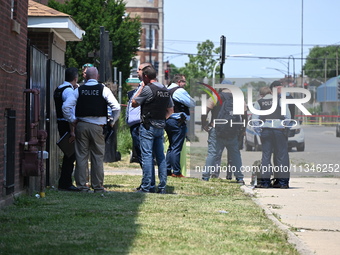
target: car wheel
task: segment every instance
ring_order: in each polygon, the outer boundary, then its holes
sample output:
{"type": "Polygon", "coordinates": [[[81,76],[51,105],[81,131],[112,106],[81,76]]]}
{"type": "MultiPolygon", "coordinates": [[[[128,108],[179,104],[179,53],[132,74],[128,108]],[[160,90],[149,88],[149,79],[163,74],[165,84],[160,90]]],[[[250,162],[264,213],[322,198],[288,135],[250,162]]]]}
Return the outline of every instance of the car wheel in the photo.
{"type": "Polygon", "coordinates": [[[246,151],[252,151],[252,146],[249,145],[245,139],[245,147],[246,151]]]}
{"type": "Polygon", "coordinates": [[[338,127],[336,130],[336,137],[340,137],[340,133],[338,127]]]}
{"type": "Polygon", "coordinates": [[[297,146],[297,151],[304,151],[305,149],[305,143],[302,143],[297,146]]]}

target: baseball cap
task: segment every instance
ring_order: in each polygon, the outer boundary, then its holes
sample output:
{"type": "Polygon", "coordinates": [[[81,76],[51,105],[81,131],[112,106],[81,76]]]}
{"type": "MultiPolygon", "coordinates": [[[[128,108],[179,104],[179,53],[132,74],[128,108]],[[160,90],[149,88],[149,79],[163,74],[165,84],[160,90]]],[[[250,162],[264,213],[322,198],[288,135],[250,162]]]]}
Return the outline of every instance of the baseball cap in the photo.
{"type": "Polygon", "coordinates": [[[282,86],[282,83],[280,81],[276,80],[277,81],[272,82],[270,86],[270,90],[271,89],[274,87],[282,86]]]}
{"type": "Polygon", "coordinates": [[[83,65],[83,68],[88,67],[93,67],[93,64],[87,63],[83,65]]]}

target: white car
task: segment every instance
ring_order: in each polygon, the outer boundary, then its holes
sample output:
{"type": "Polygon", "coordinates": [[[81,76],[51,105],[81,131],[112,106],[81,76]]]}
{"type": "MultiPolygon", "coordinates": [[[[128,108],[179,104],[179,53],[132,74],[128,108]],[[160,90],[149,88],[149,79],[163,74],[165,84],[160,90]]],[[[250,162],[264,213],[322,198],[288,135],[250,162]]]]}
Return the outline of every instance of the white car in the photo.
{"type": "MultiPolygon", "coordinates": [[[[302,128],[298,123],[296,126],[290,128],[288,132],[288,147],[290,151],[293,147],[296,147],[297,151],[304,151],[305,149],[305,141],[304,132],[302,128]]],[[[255,132],[252,127],[247,125],[245,139],[245,150],[248,151],[260,151],[262,150],[262,146],[261,141],[259,136],[255,134],[255,132]]]]}

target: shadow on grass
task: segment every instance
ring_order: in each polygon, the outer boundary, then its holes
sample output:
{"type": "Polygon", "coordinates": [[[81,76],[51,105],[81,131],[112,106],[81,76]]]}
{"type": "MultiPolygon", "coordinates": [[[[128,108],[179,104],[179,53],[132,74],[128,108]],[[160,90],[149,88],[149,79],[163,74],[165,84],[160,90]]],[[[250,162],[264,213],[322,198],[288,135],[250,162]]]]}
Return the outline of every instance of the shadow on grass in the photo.
{"type": "Polygon", "coordinates": [[[46,191],[46,197],[40,198],[29,196],[22,196],[17,199],[14,205],[8,207],[0,213],[0,231],[7,235],[0,235],[0,254],[61,254],[129,254],[132,245],[138,233],[139,226],[137,222],[138,212],[145,199],[145,194],[131,192],[123,183],[118,185],[120,180],[111,179],[106,186],[111,192],[101,194],[95,193],[63,192],[51,189],[46,191]]]}

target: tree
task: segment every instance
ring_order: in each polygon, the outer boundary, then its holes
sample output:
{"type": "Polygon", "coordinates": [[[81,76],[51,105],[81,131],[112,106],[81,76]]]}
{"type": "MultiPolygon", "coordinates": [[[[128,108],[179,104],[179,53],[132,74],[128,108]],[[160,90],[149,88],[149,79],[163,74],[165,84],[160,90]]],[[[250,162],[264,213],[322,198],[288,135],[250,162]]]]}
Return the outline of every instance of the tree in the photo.
{"type": "Polygon", "coordinates": [[[214,44],[211,40],[206,40],[206,41],[197,45],[197,49],[198,51],[196,55],[188,55],[189,59],[189,63],[185,63],[185,67],[179,68],[179,73],[183,73],[188,81],[201,80],[206,77],[211,78],[212,76],[213,68],[216,62],[213,53],[217,54],[219,52],[219,48],[214,50],[214,44]]]}
{"type": "Polygon", "coordinates": [[[248,100],[248,94],[244,92],[247,92],[248,86],[252,87],[252,92],[253,90],[252,96],[253,103],[254,102],[258,99],[259,95],[259,91],[261,87],[268,86],[269,88],[270,84],[271,83],[267,83],[263,81],[260,81],[256,82],[252,82],[246,83],[240,87],[241,89],[245,95],[245,99],[248,100]]]}
{"type": "Polygon", "coordinates": [[[336,63],[336,58],[340,55],[338,46],[330,46],[324,47],[316,46],[311,49],[309,54],[307,57],[306,62],[303,69],[304,69],[306,75],[311,78],[317,78],[319,79],[335,77],[337,73],[336,69],[338,69],[338,73],[340,73],[339,70],[340,70],[336,63]]]}
{"type": "Polygon", "coordinates": [[[96,64],[94,59],[88,56],[88,53],[95,53],[99,51],[100,47],[100,27],[104,26],[105,30],[109,32],[109,40],[112,41],[113,49],[113,60],[112,65],[122,72],[123,80],[128,79],[130,72],[130,61],[135,56],[139,46],[140,33],[141,29],[141,24],[138,18],[134,19],[125,15],[125,3],[121,0],[69,0],[64,4],[51,0],[48,5],[52,8],[71,15],[75,21],[81,28],[85,30],[85,34],[82,41],[78,42],[71,42],[67,43],[66,58],[66,66],[76,66],[80,67],[86,63],[92,63],[96,64]]]}

